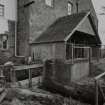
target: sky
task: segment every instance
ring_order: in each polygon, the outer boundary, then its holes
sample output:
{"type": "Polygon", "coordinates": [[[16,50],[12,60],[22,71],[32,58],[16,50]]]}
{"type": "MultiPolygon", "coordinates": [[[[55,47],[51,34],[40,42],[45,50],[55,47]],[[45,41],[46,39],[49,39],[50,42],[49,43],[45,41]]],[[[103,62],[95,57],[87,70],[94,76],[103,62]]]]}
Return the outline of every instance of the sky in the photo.
{"type": "Polygon", "coordinates": [[[94,7],[96,11],[97,17],[98,15],[99,25],[99,35],[102,42],[102,44],[104,44],[105,46],[105,14],[104,15],[100,15],[101,13],[105,13],[105,9],[104,7],[104,10],[102,7],[104,6],[105,7],[105,1],[105,0],[92,0],[93,2],[94,7]]]}

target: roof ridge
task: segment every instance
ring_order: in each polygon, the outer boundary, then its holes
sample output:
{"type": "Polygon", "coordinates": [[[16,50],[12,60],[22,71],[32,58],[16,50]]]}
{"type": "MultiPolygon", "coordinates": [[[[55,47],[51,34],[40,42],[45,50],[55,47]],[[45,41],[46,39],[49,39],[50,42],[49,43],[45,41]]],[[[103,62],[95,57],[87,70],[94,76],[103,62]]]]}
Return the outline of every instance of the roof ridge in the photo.
{"type": "Polygon", "coordinates": [[[56,42],[65,41],[65,38],[69,37],[68,36],[80,22],[87,14],[88,13],[81,12],[83,13],[74,14],[67,16],[66,16],[59,18],[51,25],[37,38],[31,43],[39,43],[50,42],[54,42],[55,41],[56,42]]]}

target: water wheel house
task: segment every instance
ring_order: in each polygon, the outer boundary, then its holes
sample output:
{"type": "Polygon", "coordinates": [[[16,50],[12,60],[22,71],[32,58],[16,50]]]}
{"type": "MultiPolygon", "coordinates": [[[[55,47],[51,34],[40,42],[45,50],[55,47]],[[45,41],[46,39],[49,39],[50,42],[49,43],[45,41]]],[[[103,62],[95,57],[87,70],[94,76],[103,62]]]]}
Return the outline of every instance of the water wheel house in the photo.
{"type": "Polygon", "coordinates": [[[82,13],[74,14],[73,14],[69,16],[65,16],[58,19],[49,27],[48,27],[46,31],[41,34],[32,44],[31,42],[31,53],[32,57],[34,55],[35,58],[39,57],[44,60],[49,59],[56,58],[68,60],[73,59],[79,59],[88,58],[89,56],[89,55],[88,51],[91,46],[92,51],[92,55],[93,57],[97,56],[98,52],[99,52],[98,50],[100,47],[101,42],[97,31],[95,27],[94,23],[92,20],[91,13],[89,12],[82,13]]]}
{"type": "MultiPolygon", "coordinates": [[[[72,81],[78,80],[84,77],[89,75],[90,71],[89,66],[89,55],[91,55],[91,57],[95,57],[98,55],[101,42],[97,31],[92,20],[92,18],[90,12],[86,13],[83,13],[73,14],[69,16],[62,17],[55,21],[51,26],[47,28],[47,30],[38,37],[31,45],[31,51],[32,57],[34,54],[35,59],[39,58],[43,60],[50,59],[63,59],[63,61],[66,61],[66,69],[65,66],[61,66],[63,64],[58,63],[57,69],[56,69],[51,70],[53,75],[53,71],[53,70],[57,71],[55,72],[54,76],[58,82],[65,84],[71,83],[69,82],[72,81]],[[60,66],[58,65],[60,64],[60,66]]],[[[50,75],[49,79],[51,77],[50,75]]]]}

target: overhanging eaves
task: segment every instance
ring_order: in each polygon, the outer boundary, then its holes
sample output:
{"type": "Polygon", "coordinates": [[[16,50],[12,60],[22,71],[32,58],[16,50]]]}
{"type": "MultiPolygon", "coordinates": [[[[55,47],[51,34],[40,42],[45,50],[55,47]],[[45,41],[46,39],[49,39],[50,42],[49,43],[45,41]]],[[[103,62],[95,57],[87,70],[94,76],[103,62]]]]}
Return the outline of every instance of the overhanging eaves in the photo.
{"type": "Polygon", "coordinates": [[[64,40],[65,42],[75,33],[73,32],[77,32],[75,31],[80,27],[81,23],[82,25],[83,23],[90,14],[90,10],[86,15],[78,24],[72,31],[64,40]]]}

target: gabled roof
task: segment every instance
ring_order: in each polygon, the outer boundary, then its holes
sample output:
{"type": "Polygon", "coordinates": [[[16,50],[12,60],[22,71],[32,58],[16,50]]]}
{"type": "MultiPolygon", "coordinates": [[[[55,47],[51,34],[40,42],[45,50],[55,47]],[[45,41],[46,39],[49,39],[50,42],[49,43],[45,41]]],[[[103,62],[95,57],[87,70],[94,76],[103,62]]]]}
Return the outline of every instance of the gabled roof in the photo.
{"type": "Polygon", "coordinates": [[[75,14],[62,17],[56,20],[52,25],[48,27],[46,31],[41,34],[33,43],[50,42],[63,41],[64,41],[64,40],[67,36],[68,34],[72,32],[72,31],[84,17],[86,14],[87,13],[78,13],[80,14],[75,14]]]}
{"type": "Polygon", "coordinates": [[[90,13],[89,17],[91,24],[96,35],[96,39],[100,47],[101,43],[102,45],[101,38],[100,40],[99,34],[97,30],[94,22],[91,14],[90,13]]]}
{"type": "Polygon", "coordinates": [[[62,17],[56,20],[52,25],[48,27],[46,31],[41,34],[32,44],[35,43],[47,43],[56,42],[67,41],[73,33],[73,31],[74,33],[77,26],[78,28],[78,26],[82,21],[85,17],[89,15],[89,13],[77,13],[79,14],[74,14],[62,17]]]}

